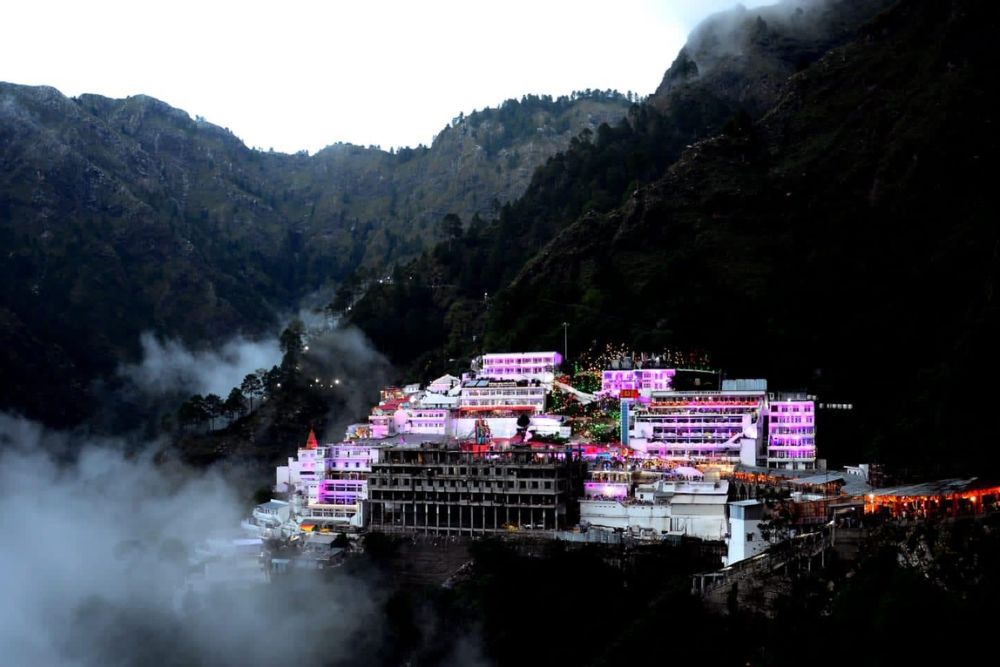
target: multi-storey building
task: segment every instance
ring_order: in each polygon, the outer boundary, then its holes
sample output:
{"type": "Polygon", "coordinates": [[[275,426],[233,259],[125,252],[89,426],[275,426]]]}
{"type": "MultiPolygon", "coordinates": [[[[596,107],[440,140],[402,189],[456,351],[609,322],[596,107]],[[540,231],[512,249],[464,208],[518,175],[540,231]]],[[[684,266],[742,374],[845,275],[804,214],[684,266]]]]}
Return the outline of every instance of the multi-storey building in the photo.
{"type": "Polygon", "coordinates": [[[485,354],[481,357],[473,360],[473,368],[482,377],[498,379],[514,379],[523,378],[536,379],[551,382],[555,372],[562,360],[562,356],[557,352],[511,352],[485,354]]]}
{"type": "Polygon", "coordinates": [[[323,457],[314,463],[317,486],[315,499],[311,498],[304,514],[305,518],[315,520],[327,520],[332,523],[348,523],[358,526],[363,525],[362,503],[367,499],[367,482],[372,464],[378,458],[378,449],[371,447],[352,444],[337,444],[324,447],[323,457]]]}
{"type": "Polygon", "coordinates": [[[755,464],[761,435],[758,425],[766,410],[767,396],[765,391],[728,391],[694,392],[653,391],[648,402],[636,408],[630,430],[630,444],[648,455],[680,461],[739,463],[742,455],[744,463],[755,464]]]}
{"type": "Polygon", "coordinates": [[[404,411],[406,421],[404,431],[419,434],[433,434],[444,435],[447,431],[450,419],[450,411],[446,409],[434,408],[425,408],[409,405],[404,411]]]}
{"type": "Polygon", "coordinates": [[[297,516],[301,519],[315,522],[361,526],[363,522],[362,503],[367,497],[367,478],[373,461],[377,459],[378,452],[376,448],[358,444],[334,444],[321,446],[315,443],[315,437],[310,433],[310,441],[306,446],[299,449],[297,457],[288,459],[288,465],[277,468],[276,490],[289,493],[296,499],[295,508],[297,516]]]}
{"type": "Polygon", "coordinates": [[[803,396],[793,396],[789,395],[771,401],[769,408],[767,455],[767,467],[792,470],[811,469],[816,467],[815,418],[815,402],[803,396]]]}
{"type": "Polygon", "coordinates": [[[395,447],[384,449],[369,478],[370,524],[375,529],[470,535],[502,532],[512,530],[562,530],[578,521],[575,499],[582,489],[583,462],[566,450],[559,449],[547,450],[515,449],[499,452],[475,453],[457,448],[424,445],[420,447],[395,447]]]}
{"type": "Polygon", "coordinates": [[[397,416],[397,412],[400,408],[408,403],[409,399],[403,396],[390,393],[396,388],[389,388],[382,391],[382,399],[379,404],[373,407],[369,416],[370,433],[372,438],[384,438],[394,435],[398,432],[398,424],[403,418],[397,416]]]}
{"type": "Polygon", "coordinates": [[[632,483],[630,473],[594,471],[585,486],[586,497],[580,501],[581,522],[605,528],[626,530],[657,539],[668,533],[682,534],[709,540],[722,540],[727,533],[726,506],[728,494],[728,482],[724,480],[697,481],[664,479],[638,484],[632,483]]]}
{"type": "Polygon", "coordinates": [[[526,412],[532,414],[542,413],[545,407],[546,389],[539,381],[478,379],[463,382],[459,399],[459,409],[461,413],[493,413],[497,414],[526,412]]]}
{"type": "Polygon", "coordinates": [[[618,398],[623,390],[632,390],[642,392],[663,391],[672,389],[672,379],[676,373],[676,369],[668,368],[642,368],[644,369],[606,370],[602,372],[601,394],[618,398]]]}

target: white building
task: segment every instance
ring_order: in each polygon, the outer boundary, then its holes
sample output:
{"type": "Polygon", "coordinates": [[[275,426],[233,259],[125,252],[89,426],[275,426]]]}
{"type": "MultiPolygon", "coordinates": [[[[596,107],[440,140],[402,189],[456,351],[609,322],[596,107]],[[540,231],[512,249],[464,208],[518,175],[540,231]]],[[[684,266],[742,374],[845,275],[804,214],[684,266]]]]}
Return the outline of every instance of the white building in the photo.
{"type": "Polygon", "coordinates": [[[432,381],[427,387],[427,392],[434,394],[446,394],[454,388],[460,385],[461,379],[455,376],[448,374],[446,374],[432,381]]]}
{"type": "Polygon", "coordinates": [[[291,509],[288,502],[277,500],[272,500],[256,506],[253,511],[252,515],[258,526],[277,527],[289,519],[291,509]]]}
{"type": "Polygon", "coordinates": [[[548,383],[552,382],[555,372],[562,361],[562,356],[557,352],[510,352],[485,354],[474,360],[472,365],[481,377],[497,379],[517,379],[522,378],[535,379],[548,383]]]}
{"type": "Polygon", "coordinates": [[[658,536],[669,533],[683,534],[708,540],[723,540],[727,532],[726,505],[728,493],[728,481],[689,481],[659,480],[650,484],[636,485],[633,495],[629,495],[629,484],[611,480],[596,479],[585,483],[585,498],[580,501],[582,523],[608,528],[617,528],[658,536]]]}
{"type": "Polygon", "coordinates": [[[451,413],[449,409],[433,408],[426,408],[409,404],[397,412],[403,423],[398,425],[396,430],[401,433],[432,434],[444,435],[448,432],[451,419],[451,413]]]}
{"type": "Polygon", "coordinates": [[[459,399],[459,411],[464,415],[479,413],[495,413],[526,412],[532,414],[542,413],[545,407],[546,389],[538,380],[533,382],[525,381],[482,379],[476,379],[463,382],[459,399]]]}
{"type": "Polygon", "coordinates": [[[297,457],[288,459],[288,465],[277,468],[275,489],[279,492],[287,492],[297,499],[291,519],[317,523],[361,526],[363,522],[363,504],[367,497],[367,479],[372,463],[378,460],[378,448],[366,444],[344,443],[312,447],[308,446],[299,449],[297,457]]]}
{"type": "Polygon", "coordinates": [[[761,533],[760,526],[763,520],[764,505],[758,500],[746,500],[729,503],[729,528],[727,565],[732,565],[737,562],[750,558],[766,550],[769,545],[761,533]]]}
{"type": "MultiPolygon", "coordinates": [[[[565,417],[550,415],[532,415],[526,431],[538,435],[554,435],[568,438],[570,434],[570,427],[565,425],[565,417]]],[[[517,417],[502,417],[482,416],[490,430],[491,437],[504,439],[513,437],[517,432],[517,417]]],[[[451,431],[447,434],[460,440],[473,438],[478,417],[474,416],[459,416],[452,419],[451,431]]]]}

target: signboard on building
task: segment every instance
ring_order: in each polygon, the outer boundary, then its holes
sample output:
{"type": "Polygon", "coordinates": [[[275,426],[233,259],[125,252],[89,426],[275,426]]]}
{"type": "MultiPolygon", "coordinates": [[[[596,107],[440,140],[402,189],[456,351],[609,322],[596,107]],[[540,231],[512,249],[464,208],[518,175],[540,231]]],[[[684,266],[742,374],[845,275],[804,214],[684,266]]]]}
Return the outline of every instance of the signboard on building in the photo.
{"type": "Polygon", "coordinates": [[[622,399],[639,399],[639,393],[638,389],[621,389],[619,396],[622,399]]]}

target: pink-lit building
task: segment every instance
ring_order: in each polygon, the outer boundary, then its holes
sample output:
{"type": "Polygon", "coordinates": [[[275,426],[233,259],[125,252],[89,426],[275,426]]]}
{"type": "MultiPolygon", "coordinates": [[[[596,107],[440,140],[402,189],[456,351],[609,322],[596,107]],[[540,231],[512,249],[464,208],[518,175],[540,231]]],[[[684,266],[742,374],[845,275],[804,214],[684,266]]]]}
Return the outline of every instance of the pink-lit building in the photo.
{"type": "Polygon", "coordinates": [[[562,361],[562,356],[557,352],[510,352],[485,354],[473,361],[473,368],[482,377],[498,379],[514,379],[521,378],[538,379],[551,382],[557,368],[562,361]]]}
{"type": "Polygon", "coordinates": [[[299,496],[298,513],[303,521],[360,526],[363,521],[362,502],[367,499],[367,478],[378,455],[378,448],[346,443],[300,448],[297,457],[288,459],[288,465],[277,468],[276,490],[299,496]]]}
{"type": "Polygon", "coordinates": [[[676,373],[676,369],[658,368],[650,369],[646,369],[604,370],[602,374],[601,394],[618,398],[622,390],[633,390],[647,393],[654,391],[666,391],[672,389],[672,379],[676,373]]]}
{"type": "MultiPolygon", "coordinates": [[[[384,398],[377,406],[373,407],[369,415],[370,434],[372,438],[380,439],[389,437],[399,432],[398,425],[400,419],[397,414],[401,407],[408,403],[408,399],[404,397],[390,396],[390,397],[384,398]]],[[[387,390],[382,391],[384,397],[387,390]]]]}
{"type": "Polygon", "coordinates": [[[309,505],[307,517],[313,519],[328,519],[335,523],[342,522],[353,523],[361,527],[363,518],[362,504],[367,498],[367,480],[372,468],[372,463],[377,461],[378,452],[375,448],[347,444],[327,445],[325,455],[322,461],[322,479],[318,481],[318,486],[316,502],[309,505]]]}
{"type": "Polygon", "coordinates": [[[811,469],[816,467],[815,416],[815,402],[804,398],[789,398],[785,400],[770,401],[769,410],[767,454],[767,467],[772,468],[792,470],[811,469]]]}
{"type": "Polygon", "coordinates": [[[763,391],[724,391],[680,392],[652,392],[649,402],[636,410],[630,426],[630,445],[647,455],[682,462],[715,462],[728,464],[743,463],[755,466],[758,449],[762,443],[759,424],[767,404],[767,394],[763,391]]]}
{"type": "Polygon", "coordinates": [[[437,434],[444,435],[447,430],[451,416],[450,409],[440,409],[422,408],[408,405],[403,414],[406,420],[403,431],[418,434],[437,434]]]}

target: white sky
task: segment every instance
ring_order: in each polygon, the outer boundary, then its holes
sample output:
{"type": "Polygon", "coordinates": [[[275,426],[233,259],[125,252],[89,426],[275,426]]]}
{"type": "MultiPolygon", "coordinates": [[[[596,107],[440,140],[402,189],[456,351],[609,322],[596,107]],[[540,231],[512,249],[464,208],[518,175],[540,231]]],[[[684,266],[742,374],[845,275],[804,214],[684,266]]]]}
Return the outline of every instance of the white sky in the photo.
{"type": "Polygon", "coordinates": [[[54,86],[70,97],[89,92],[115,97],[146,93],[233,131],[249,145],[289,152],[306,149],[312,152],[337,141],[391,147],[428,143],[453,117],[529,93],[558,95],[588,88],[652,93],[693,27],[709,13],[735,5],[737,0],[551,0],[489,2],[439,0],[327,0],[243,1],[215,0],[156,2],[149,0],[10,0],[1,13],[4,28],[0,44],[0,81],[54,86]]]}

